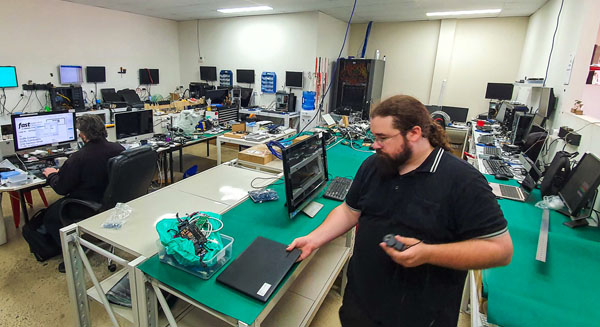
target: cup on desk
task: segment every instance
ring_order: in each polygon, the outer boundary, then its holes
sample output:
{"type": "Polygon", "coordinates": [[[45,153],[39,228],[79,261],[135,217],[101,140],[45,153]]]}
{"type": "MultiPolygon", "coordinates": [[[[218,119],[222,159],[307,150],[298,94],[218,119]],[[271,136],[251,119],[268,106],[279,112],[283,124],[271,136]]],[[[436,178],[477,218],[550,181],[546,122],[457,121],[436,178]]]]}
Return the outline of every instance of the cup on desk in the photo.
{"type": "Polygon", "coordinates": [[[67,159],[66,157],[59,157],[54,159],[55,166],[59,168],[62,167],[62,166],[67,159]]]}

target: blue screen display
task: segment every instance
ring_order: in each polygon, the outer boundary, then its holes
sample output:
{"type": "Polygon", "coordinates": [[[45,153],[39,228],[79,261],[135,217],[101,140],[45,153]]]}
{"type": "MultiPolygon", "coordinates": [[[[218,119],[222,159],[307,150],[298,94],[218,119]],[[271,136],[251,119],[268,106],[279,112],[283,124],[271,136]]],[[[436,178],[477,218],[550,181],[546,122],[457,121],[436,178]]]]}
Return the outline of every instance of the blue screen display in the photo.
{"type": "Polygon", "coordinates": [[[13,66],[0,66],[0,88],[2,88],[17,87],[18,85],[16,73],[16,68],[13,66]]]}

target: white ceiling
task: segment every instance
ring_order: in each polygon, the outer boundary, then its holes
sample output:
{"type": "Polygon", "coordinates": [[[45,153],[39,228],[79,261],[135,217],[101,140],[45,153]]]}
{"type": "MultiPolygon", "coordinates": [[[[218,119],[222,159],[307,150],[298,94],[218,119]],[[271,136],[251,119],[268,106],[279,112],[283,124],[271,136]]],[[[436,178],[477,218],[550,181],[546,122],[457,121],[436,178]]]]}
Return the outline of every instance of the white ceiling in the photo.
{"type": "MultiPolygon", "coordinates": [[[[232,8],[265,5],[271,6],[274,10],[266,13],[271,14],[290,13],[312,11],[319,11],[344,21],[348,20],[354,1],[350,0],[63,0],[70,2],[128,12],[143,15],[180,21],[200,19],[232,17],[246,15],[262,15],[266,12],[239,14],[225,14],[215,11],[222,8],[232,8]]],[[[500,14],[469,16],[464,18],[486,17],[530,16],[548,0],[358,0],[353,21],[358,23],[372,21],[379,22],[410,21],[434,19],[439,19],[444,17],[436,17],[428,18],[426,12],[441,11],[485,9],[503,9],[500,14]]]]}

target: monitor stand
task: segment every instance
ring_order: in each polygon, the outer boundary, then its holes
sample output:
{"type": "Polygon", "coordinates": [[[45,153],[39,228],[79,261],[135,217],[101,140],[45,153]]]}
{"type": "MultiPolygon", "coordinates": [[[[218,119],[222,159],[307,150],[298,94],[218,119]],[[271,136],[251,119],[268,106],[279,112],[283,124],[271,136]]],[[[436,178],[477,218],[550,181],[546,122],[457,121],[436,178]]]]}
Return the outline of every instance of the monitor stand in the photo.
{"type": "Polygon", "coordinates": [[[566,226],[571,228],[575,228],[585,226],[598,227],[598,219],[595,220],[591,217],[594,211],[593,209],[595,204],[596,197],[598,192],[599,191],[595,190],[594,196],[590,198],[586,205],[582,208],[576,216],[571,215],[565,208],[557,210],[560,213],[568,217],[572,220],[562,223],[566,226]]]}
{"type": "Polygon", "coordinates": [[[320,211],[323,206],[323,204],[313,201],[312,201],[304,207],[301,211],[302,211],[311,218],[314,218],[316,214],[320,211]]]}

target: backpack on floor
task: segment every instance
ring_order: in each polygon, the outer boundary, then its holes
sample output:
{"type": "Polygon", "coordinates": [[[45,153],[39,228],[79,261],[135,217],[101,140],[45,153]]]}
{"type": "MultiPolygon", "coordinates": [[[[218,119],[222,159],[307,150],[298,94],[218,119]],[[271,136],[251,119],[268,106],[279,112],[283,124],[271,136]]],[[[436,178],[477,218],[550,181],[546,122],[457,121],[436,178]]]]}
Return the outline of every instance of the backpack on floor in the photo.
{"type": "Polygon", "coordinates": [[[30,251],[38,261],[42,262],[61,254],[61,249],[48,234],[41,233],[38,229],[42,228],[44,216],[46,209],[44,208],[37,212],[31,217],[30,221],[23,226],[22,235],[29,245],[30,251]]]}

